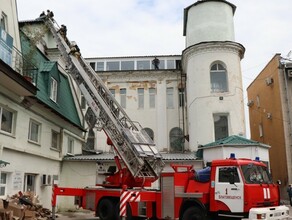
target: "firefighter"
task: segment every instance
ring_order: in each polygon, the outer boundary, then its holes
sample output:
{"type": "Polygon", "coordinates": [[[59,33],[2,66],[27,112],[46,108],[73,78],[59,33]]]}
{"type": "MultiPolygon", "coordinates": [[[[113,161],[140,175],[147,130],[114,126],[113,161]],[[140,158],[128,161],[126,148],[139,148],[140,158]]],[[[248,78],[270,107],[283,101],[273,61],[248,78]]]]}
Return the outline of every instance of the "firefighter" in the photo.
{"type": "Polygon", "coordinates": [[[152,60],[152,64],[154,65],[155,70],[158,70],[159,68],[160,60],[156,57],[152,60]]]}
{"type": "Polygon", "coordinates": [[[287,191],[288,193],[290,204],[292,207],[292,184],[289,184],[287,191]]]}
{"type": "Polygon", "coordinates": [[[75,57],[79,59],[81,55],[80,50],[78,46],[75,42],[72,42],[70,46],[70,50],[69,55],[71,54],[75,56],[75,57]]]}

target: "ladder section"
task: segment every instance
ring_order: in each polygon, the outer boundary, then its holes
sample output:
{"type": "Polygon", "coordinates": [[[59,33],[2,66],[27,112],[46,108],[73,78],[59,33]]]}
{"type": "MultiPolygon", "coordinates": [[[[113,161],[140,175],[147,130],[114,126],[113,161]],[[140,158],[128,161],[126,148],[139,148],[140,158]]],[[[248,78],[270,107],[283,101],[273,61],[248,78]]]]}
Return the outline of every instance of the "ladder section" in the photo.
{"type": "Polygon", "coordinates": [[[130,119],[124,110],[115,99],[110,92],[101,79],[86,61],[81,57],[75,57],[74,55],[70,55],[70,45],[68,45],[68,39],[65,40],[58,32],[53,22],[48,17],[45,21],[55,39],[59,50],[67,67],[68,71],[80,89],[93,113],[96,116],[99,127],[104,130],[113,143],[115,150],[131,173],[135,178],[146,178],[154,181],[158,178],[158,174],[162,169],[164,165],[160,153],[158,152],[154,143],[148,135],[139,124],[132,121],[130,119]]]}

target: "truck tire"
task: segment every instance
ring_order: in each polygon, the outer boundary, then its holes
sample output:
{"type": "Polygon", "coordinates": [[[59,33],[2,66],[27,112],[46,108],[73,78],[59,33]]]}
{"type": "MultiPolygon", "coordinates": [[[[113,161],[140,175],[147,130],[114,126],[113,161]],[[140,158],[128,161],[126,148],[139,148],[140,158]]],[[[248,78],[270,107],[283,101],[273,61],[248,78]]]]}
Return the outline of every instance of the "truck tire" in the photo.
{"type": "Polygon", "coordinates": [[[184,213],[182,219],[183,220],[206,220],[206,216],[204,211],[201,209],[197,207],[189,207],[184,213]]]}
{"type": "MultiPolygon", "coordinates": [[[[132,215],[131,208],[129,204],[127,204],[126,211],[126,216],[127,214],[126,220],[135,220],[134,216],[133,218],[132,215]]],[[[117,220],[121,220],[123,219],[119,216],[120,212],[120,205],[119,201],[116,205],[116,209],[115,214],[116,215],[115,218],[117,220]]]]}
{"type": "Polygon", "coordinates": [[[115,216],[114,210],[115,206],[114,202],[112,200],[108,199],[102,199],[98,205],[97,209],[98,215],[100,219],[101,220],[113,220],[115,216]]]}

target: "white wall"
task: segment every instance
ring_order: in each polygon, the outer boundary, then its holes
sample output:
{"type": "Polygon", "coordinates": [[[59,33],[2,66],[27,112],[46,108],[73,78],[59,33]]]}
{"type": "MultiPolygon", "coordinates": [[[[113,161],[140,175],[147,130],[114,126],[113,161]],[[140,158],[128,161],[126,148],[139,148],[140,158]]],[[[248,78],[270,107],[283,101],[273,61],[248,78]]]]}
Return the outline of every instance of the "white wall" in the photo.
{"type": "Polygon", "coordinates": [[[186,28],[186,47],[202,42],[211,41],[234,41],[233,11],[231,6],[226,3],[222,2],[214,1],[206,1],[190,8],[188,12],[187,24],[186,28]]]}
{"type": "Polygon", "coordinates": [[[214,147],[204,148],[204,162],[206,165],[206,162],[210,162],[215,159],[220,159],[230,158],[230,153],[235,153],[235,157],[238,158],[245,158],[255,160],[256,157],[259,157],[260,160],[263,161],[269,162],[269,148],[265,147],[255,146],[225,146],[221,147],[214,147]]]}
{"type": "MultiPolygon", "coordinates": [[[[129,73],[127,72],[111,73],[109,72],[100,74],[109,89],[115,89],[115,98],[120,104],[120,96],[119,94],[120,88],[127,88],[126,108],[125,110],[131,120],[139,122],[144,128],[151,128],[154,132],[154,140],[157,146],[160,151],[165,151],[169,150],[169,133],[172,128],[182,126],[182,118],[180,118],[180,113],[178,105],[178,84],[181,80],[177,74],[180,72],[166,71],[144,71],[142,72],[137,71],[129,73]],[[174,91],[174,108],[168,109],[166,105],[166,91],[167,87],[173,87],[174,91]],[[156,104],[155,108],[149,108],[149,92],[148,88],[156,88],[156,104]],[[138,101],[137,88],[144,88],[144,109],[138,109],[138,101]]],[[[101,134],[97,134],[97,150],[109,151],[110,147],[106,145],[106,139],[102,132],[101,134]]]]}
{"type": "Polygon", "coordinates": [[[63,155],[66,155],[67,151],[67,144],[68,136],[74,140],[75,153],[81,154],[82,140],[82,134],[79,129],[73,127],[52,113],[47,111],[37,104],[30,109],[26,109],[11,99],[1,93],[5,91],[5,95],[12,95],[0,86],[0,106],[14,112],[15,120],[13,126],[13,130],[12,134],[6,133],[0,130],[1,141],[0,144],[0,159],[9,162],[10,164],[0,170],[0,171],[8,174],[8,179],[6,195],[3,198],[7,195],[11,196],[20,191],[24,191],[24,178],[25,174],[32,174],[36,176],[35,189],[35,195],[38,195],[41,203],[44,207],[49,208],[51,207],[51,198],[52,188],[49,186],[43,186],[41,183],[42,174],[60,176],[60,166],[63,155]],[[28,140],[29,123],[30,119],[33,119],[41,124],[41,130],[40,143],[36,144],[29,141],[28,140]],[[51,149],[52,130],[60,132],[60,150],[51,149]]]}
{"type": "MultiPolygon", "coordinates": [[[[77,161],[71,162],[73,161],[63,161],[61,169],[62,174],[58,184],[61,188],[62,187],[83,188],[87,186],[95,186],[96,180],[96,161],[84,161],[86,162],[77,161]]],[[[74,204],[74,196],[58,196],[57,199],[57,209],[60,210],[73,210],[77,208],[74,204]]]]}
{"type": "Polygon", "coordinates": [[[190,149],[197,150],[198,145],[203,145],[215,141],[213,114],[220,113],[227,114],[229,123],[229,135],[245,135],[245,123],[244,112],[243,95],[240,62],[240,53],[241,47],[235,43],[235,44],[214,44],[210,43],[205,45],[195,45],[185,51],[184,56],[185,60],[184,67],[187,74],[187,106],[190,140],[190,149]],[[222,62],[226,65],[228,81],[228,92],[220,93],[211,93],[210,73],[210,69],[213,62],[216,61],[222,62]],[[223,96],[223,101],[218,98],[223,96]]]}
{"type": "Polygon", "coordinates": [[[19,34],[18,21],[16,4],[16,0],[8,0],[10,1],[4,0],[0,0],[0,13],[4,12],[7,17],[8,23],[8,29],[7,31],[10,36],[13,37],[13,46],[14,46],[19,50],[21,51],[20,41],[19,34]]]}

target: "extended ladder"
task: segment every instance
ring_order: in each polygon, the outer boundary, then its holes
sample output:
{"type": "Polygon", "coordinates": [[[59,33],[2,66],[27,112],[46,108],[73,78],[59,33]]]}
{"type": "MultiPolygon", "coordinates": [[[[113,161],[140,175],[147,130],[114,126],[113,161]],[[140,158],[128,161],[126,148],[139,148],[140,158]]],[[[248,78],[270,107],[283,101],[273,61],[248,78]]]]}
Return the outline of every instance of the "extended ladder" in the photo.
{"type": "Polygon", "coordinates": [[[161,156],[152,140],[141,126],[133,122],[112,95],[101,79],[91,67],[81,56],[78,58],[73,55],[69,55],[70,51],[69,41],[64,39],[60,34],[52,21],[48,17],[45,21],[56,41],[59,50],[66,64],[68,71],[80,89],[93,113],[96,116],[98,125],[102,128],[111,140],[117,153],[131,173],[136,178],[146,178],[154,181],[158,178],[158,174],[162,169],[164,164],[161,156]]]}

